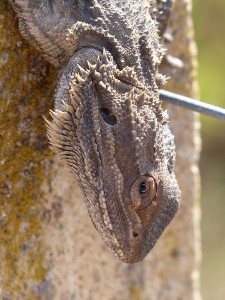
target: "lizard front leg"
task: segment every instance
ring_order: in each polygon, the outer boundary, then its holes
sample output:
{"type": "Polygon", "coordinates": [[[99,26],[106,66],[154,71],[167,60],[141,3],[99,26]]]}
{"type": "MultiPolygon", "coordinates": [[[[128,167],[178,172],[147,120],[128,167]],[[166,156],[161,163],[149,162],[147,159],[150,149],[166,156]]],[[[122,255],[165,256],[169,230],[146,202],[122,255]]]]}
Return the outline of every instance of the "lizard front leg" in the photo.
{"type": "Polygon", "coordinates": [[[44,57],[51,63],[57,67],[60,67],[69,61],[71,57],[77,49],[76,42],[71,43],[67,38],[70,29],[78,20],[83,20],[84,15],[88,18],[95,18],[95,16],[89,8],[94,4],[94,0],[87,1],[87,6],[80,5],[78,1],[74,1],[70,0],[66,1],[54,0],[9,0],[17,14],[19,18],[19,27],[22,34],[25,38],[29,40],[32,45],[41,52],[44,57]]]}

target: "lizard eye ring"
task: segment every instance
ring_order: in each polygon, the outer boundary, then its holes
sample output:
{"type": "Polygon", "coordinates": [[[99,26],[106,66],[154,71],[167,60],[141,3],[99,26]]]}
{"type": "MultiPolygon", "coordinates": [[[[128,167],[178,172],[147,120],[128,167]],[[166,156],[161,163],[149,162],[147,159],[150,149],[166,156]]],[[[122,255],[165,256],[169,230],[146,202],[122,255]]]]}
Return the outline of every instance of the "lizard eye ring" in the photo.
{"type": "Polygon", "coordinates": [[[101,108],[100,111],[100,113],[102,117],[106,124],[107,123],[109,125],[113,126],[117,124],[117,120],[115,114],[114,116],[113,112],[106,108],[101,108]]]}

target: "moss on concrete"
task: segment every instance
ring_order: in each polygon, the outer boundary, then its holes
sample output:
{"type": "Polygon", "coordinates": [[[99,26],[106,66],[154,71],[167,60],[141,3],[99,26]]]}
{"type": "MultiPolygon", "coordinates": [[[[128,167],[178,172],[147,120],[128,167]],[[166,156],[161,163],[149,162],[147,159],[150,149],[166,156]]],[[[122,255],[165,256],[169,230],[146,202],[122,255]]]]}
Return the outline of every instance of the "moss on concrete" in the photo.
{"type": "Polygon", "coordinates": [[[0,4],[0,123],[0,229],[0,256],[1,266],[0,270],[1,284],[0,288],[3,299],[22,299],[17,296],[23,295],[23,299],[40,299],[37,285],[45,280],[46,270],[44,255],[44,245],[41,239],[41,233],[43,221],[43,196],[40,191],[40,185],[47,175],[46,160],[50,153],[48,149],[43,118],[47,113],[52,103],[52,97],[54,77],[54,69],[41,59],[39,54],[27,44],[18,31],[17,19],[7,1],[3,0],[0,4]]]}
{"type": "Polygon", "coordinates": [[[131,286],[129,290],[130,294],[130,298],[128,299],[135,300],[140,300],[144,299],[143,296],[144,286],[142,285],[136,285],[138,284],[131,286]]]}

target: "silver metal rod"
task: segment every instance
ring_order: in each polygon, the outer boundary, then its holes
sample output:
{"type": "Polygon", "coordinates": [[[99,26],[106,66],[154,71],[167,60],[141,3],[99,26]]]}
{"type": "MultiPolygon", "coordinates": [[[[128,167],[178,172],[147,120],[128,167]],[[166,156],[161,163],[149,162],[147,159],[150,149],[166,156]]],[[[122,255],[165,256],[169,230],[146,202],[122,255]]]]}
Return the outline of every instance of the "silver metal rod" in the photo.
{"type": "Polygon", "coordinates": [[[160,99],[171,103],[188,109],[193,110],[202,114],[204,114],[220,119],[225,120],[225,109],[209,104],[181,95],[170,92],[164,90],[160,90],[160,99]]]}

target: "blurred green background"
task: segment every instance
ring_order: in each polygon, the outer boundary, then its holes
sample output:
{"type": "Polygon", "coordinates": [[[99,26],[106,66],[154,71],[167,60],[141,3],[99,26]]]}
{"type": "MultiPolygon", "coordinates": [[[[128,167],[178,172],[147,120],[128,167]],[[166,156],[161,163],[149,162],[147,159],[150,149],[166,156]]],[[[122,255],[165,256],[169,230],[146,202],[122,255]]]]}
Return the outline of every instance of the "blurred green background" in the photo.
{"type": "MultiPolygon", "coordinates": [[[[202,206],[202,220],[201,224],[202,234],[202,245],[203,257],[201,269],[201,288],[203,300],[225,300],[225,122],[206,117],[201,116],[202,132],[202,150],[200,166],[202,185],[201,208],[202,206]]],[[[196,39],[198,47],[199,75],[199,81],[202,100],[225,108],[225,0],[193,0],[193,15],[196,39]]]]}

